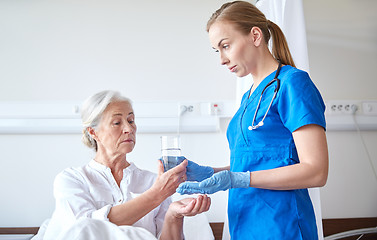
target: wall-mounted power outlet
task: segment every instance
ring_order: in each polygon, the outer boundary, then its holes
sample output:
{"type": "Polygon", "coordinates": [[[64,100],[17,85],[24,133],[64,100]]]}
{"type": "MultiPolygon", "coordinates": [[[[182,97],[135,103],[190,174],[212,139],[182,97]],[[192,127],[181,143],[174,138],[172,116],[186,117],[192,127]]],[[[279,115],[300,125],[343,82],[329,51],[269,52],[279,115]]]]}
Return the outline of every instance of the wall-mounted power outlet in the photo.
{"type": "Polygon", "coordinates": [[[357,102],[347,101],[329,101],[331,102],[327,102],[327,109],[326,111],[330,114],[345,114],[349,115],[356,114],[357,112],[360,108],[359,104],[357,102]]]}
{"type": "Polygon", "coordinates": [[[200,109],[200,105],[199,103],[191,102],[182,102],[178,104],[178,115],[183,117],[188,116],[199,116],[201,113],[200,109]]]}
{"type": "Polygon", "coordinates": [[[364,101],[362,105],[363,109],[363,113],[367,115],[372,115],[376,116],[377,114],[377,102],[369,101],[365,102],[364,101]]]}
{"type": "Polygon", "coordinates": [[[222,110],[223,108],[223,104],[219,102],[211,102],[209,107],[210,115],[221,115],[222,110]]]}

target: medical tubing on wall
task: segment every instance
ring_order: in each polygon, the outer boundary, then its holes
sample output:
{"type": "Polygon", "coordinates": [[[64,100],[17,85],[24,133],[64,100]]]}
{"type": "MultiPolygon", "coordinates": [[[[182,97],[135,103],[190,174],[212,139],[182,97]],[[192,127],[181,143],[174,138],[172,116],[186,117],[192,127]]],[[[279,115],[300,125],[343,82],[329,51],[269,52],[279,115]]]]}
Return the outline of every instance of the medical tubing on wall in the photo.
{"type": "Polygon", "coordinates": [[[184,113],[188,111],[188,110],[187,106],[181,105],[179,110],[178,119],[177,133],[178,137],[180,135],[181,123],[181,117],[184,113]]]}
{"type": "Polygon", "coordinates": [[[352,115],[355,126],[362,143],[362,144],[367,155],[367,157],[372,168],[374,175],[377,182],[377,173],[375,168],[371,159],[371,156],[366,145],[363,137],[356,119],[356,115],[357,107],[358,106],[352,105],[352,115]]]}

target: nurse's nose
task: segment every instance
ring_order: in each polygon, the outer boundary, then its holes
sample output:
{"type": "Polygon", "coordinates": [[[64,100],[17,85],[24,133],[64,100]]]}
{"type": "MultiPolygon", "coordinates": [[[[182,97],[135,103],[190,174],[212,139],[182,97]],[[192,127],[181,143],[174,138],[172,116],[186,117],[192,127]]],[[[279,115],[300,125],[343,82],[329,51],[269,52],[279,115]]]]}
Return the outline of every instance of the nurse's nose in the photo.
{"type": "Polygon", "coordinates": [[[220,59],[221,65],[226,65],[229,61],[227,57],[224,55],[226,54],[220,53],[220,59]]]}

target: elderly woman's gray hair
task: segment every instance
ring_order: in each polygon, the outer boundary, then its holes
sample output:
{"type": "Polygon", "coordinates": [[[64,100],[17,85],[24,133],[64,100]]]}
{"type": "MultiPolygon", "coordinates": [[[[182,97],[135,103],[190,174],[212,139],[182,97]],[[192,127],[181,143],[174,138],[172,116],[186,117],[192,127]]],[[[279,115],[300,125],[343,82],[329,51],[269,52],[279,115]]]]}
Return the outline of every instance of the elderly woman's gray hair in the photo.
{"type": "Polygon", "coordinates": [[[91,96],[87,99],[84,102],[81,109],[81,116],[83,127],[83,133],[82,140],[84,144],[91,148],[95,149],[97,152],[97,144],[88,131],[88,127],[95,129],[99,125],[103,113],[109,104],[113,102],[126,102],[132,105],[131,100],[123,96],[117,91],[105,90],[107,91],[102,91],[91,96]]]}

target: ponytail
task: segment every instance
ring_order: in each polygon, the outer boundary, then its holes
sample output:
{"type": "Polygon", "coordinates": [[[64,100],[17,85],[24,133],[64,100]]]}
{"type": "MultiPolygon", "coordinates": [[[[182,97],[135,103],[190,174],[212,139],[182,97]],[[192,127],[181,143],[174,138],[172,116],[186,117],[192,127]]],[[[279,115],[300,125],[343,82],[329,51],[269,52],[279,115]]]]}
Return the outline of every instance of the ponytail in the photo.
{"type": "Polygon", "coordinates": [[[285,37],[279,26],[269,20],[267,20],[267,26],[271,34],[272,40],[272,54],[274,58],[279,60],[283,63],[281,64],[290,65],[296,68],[294,61],[292,57],[285,37]]]}

